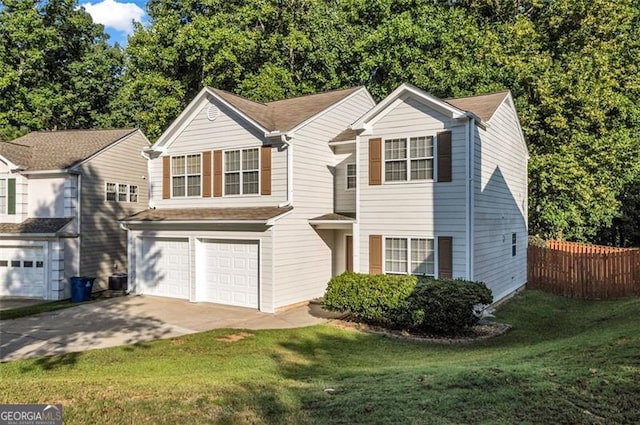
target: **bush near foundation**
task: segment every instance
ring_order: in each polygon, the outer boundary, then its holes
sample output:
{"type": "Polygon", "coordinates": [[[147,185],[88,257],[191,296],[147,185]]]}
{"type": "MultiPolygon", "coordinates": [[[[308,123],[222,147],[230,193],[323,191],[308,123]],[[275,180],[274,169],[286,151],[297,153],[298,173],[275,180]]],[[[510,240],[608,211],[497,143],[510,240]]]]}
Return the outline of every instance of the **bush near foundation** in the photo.
{"type": "Polygon", "coordinates": [[[490,304],[492,300],[491,292],[484,283],[460,280],[440,279],[407,275],[373,275],[353,273],[348,272],[330,279],[324,298],[324,308],[335,311],[348,311],[356,321],[376,325],[380,325],[393,329],[403,329],[424,334],[454,335],[463,333],[479,322],[477,307],[490,304]]]}

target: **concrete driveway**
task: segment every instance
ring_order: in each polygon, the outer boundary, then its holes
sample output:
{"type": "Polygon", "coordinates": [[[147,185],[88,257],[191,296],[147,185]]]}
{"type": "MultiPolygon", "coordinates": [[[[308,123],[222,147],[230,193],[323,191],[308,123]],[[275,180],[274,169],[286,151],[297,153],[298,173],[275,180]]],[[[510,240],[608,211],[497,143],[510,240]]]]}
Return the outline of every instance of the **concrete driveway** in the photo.
{"type": "Polygon", "coordinates": [[[145,341],[172,337],[219,328],[266,329],[281,329],[307,326],[325,322],[332,317],[318,306],[311,304],[293,308],[277,314],[262,313],[251,309],[231,307],[206,303],[191,303],[187,301],[145,296],[128,296],[80,305],[59,311],[10,320],[0,321],[0,362],[39,356],[54,355],[129,344],[145,341]]]}

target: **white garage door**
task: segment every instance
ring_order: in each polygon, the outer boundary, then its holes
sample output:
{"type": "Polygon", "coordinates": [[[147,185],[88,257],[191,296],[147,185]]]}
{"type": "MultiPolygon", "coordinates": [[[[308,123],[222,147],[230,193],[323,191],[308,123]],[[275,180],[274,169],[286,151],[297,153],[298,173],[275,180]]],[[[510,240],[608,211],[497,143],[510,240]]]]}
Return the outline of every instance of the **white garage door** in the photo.
{"type": "Polygon", "coordinates": [[[42,247],[0,247],[0,295],[5,296],[28,297],[44,297],[45,293],[44,252],[42,247]]]}
{"type": "Polygon", "coordinates": [[[141,267],[141,287],[139,292],[150,295],[185,299],[189,299],[189,252],[187,239],[142,238],[142,256],[139,263],[141,267]]]}
{"type": "Polygon", "coordinates": [[[205,264],[201,265],[203,278],[199,282],[200,287],[198,292],[199,300],[230,305],[254,308],[258,308],[258,243],[254,241],[231,241],[209,240],[203,242],[205,264]]]}

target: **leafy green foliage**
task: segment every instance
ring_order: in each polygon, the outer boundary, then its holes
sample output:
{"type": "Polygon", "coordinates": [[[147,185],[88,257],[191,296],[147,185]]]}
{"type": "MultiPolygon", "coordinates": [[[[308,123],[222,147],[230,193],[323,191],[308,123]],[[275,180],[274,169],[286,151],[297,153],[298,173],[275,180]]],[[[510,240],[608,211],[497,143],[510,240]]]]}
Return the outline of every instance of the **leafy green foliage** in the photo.
{"type": "Polygon", "coordinates": [[[373,275],[353,273],[348,272],[332,278],[328,284],[324,299],[324,308],[335,311],[349,311],[358,320],[366,323],[386,325],[394,328],[398,326],[397,319],[398,315],[408,307],[407,301],[414,289],[417,282],[417,277],[409,275],[373,275]]]}
{"type": "Polygon", "coordinates": [[[438,334],[453,335],[462,333],[478,323],[479,317],[473,309],[478,305],[490,305],[493,301],[491,290],[483,283],[458,280],[437,279],[426,277],[420,277],[417,285],[408,299],[408,308],[402,320],[408,328],[429,334],[438,334]]]}
{"type": "Polygon", "coordinates": [[[479,318],[474,309],[478,305],[489,305],[492,301],[491,291],[482,283],[459,280],[440,280],[432,278],[407,275],[373,275],[353,273],[348,272],[330,279],[324,298],[324,308],[335,311],[349,311],[356,320],[366,323],[380,325],[396,329],[409,329],[424,333],[453,335],[462,333],[478,322],[479,318]]]}
{"type": "Polygon", "coordinates": [[[0,9],[0,141],[10,139],[31,130],[79,128],[88,128],[105,125],[110,114],[108,105],[119,89],[122,70],[122,52],[119,46],[109,46],[102,25],[93,24],[90,16],[82,9],[78,9],[76,0],[4,0],[0,9]]]}

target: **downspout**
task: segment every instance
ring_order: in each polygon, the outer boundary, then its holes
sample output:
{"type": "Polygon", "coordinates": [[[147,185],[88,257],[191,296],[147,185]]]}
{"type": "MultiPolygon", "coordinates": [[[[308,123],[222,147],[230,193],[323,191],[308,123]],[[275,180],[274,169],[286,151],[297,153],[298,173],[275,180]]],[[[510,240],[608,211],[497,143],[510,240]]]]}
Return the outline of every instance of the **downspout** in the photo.
{"type": "Polygon", "coordinates": [[[82,214],[81,202],[82,200],[82,174],[78,173],[77,176],[77,210],[78,232],[79,237],[78,240],[77,271],[80,276],[80,263],[82,256],[81,257],[82,237],[82,220],[81,222],[82,214]]]}
{"type": "Polygon", "coordinates": [[[467,280],[474,280],[474,269],[473,265],[474,259],[474,240],[475,242],[474,233],[475,197],[474,179],[475,175],[475,167],[476,163],[475,158],[475,140],[474,135],[475,121],[473,117],[469,116],[467,123],[468,139],[468,150],[469,154],[468,163],[468,184],[467,188],[468,194],[468,203],[467,232],[468,255],[467,264],[467,280]]]}
{"type": "Polygon", "coordinates": [[[287,184],[286,201],[277,205],[281,208],[291,206],[293,202],[293,151],[292,153],[293,145],[287,140],[287,136],[285,134],[281,134],[280,137],[282,143],[286,146],[287,150],[287,184]]]}

